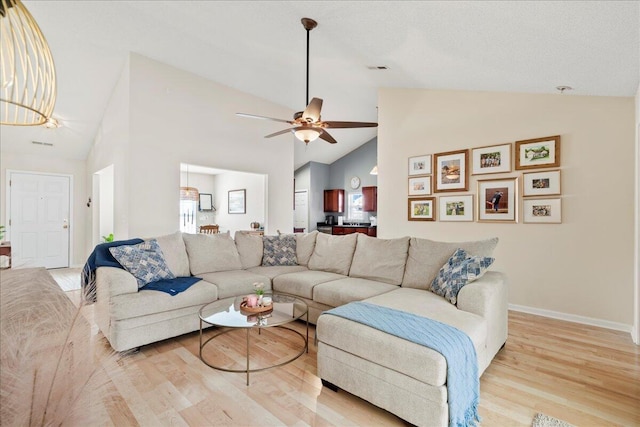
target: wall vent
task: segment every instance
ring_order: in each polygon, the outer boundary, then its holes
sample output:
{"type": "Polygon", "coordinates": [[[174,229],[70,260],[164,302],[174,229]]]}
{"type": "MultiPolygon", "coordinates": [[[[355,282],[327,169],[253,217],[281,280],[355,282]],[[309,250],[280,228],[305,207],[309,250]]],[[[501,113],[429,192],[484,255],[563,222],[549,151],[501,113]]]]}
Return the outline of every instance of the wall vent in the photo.
{"type": "Polygon", "coordinates": [[[44,146],[53,147],[53,146],[55,144],[51,143],[36,141],[32,141],[32,144],[44,146]]]}
{"type": "Polygon", "coordinates": [[[368,69],[373,70],[387,70],[390,68],[386,66],[367,66],[368,69]]]}

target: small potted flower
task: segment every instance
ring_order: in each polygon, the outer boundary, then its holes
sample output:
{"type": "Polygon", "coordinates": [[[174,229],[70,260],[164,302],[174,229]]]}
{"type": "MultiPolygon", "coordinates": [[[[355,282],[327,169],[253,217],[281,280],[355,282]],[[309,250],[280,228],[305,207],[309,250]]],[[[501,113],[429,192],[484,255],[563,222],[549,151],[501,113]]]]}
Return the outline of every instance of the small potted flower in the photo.
{"type": "Polygon", "coordinates": [[[261,306],[263,302],[264,288],[264,283],[260,282],[256,282],[252,284],[254,285],[255,293],[258,297],[258,305],[261,306]]]}

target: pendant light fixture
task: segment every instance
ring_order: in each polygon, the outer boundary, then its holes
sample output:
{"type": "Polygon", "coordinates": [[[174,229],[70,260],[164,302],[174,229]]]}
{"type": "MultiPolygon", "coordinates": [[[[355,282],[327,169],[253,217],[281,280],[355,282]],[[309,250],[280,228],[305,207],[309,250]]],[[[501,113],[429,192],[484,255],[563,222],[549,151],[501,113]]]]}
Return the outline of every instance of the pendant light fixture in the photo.
{"type": "Polygon", "coordinates": [[[39,27],[32,16],[20,0],[0,0],[0,124],[24,126],[42,125],[51,117],[56,99],[56,78],[54,64],[50,49],[39,27]]]}

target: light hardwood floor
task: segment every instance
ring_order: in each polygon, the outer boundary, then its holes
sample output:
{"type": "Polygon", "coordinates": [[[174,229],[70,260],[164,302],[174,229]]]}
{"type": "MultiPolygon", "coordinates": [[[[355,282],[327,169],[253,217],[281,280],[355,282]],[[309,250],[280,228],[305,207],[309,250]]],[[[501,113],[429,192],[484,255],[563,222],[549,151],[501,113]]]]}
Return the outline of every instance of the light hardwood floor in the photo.
{"type": "MultiPolygon", "coordinates": [[[[316,374],[316,349],[311,340],[310,351],[291,364],[251,375],[251,386],[246,386],[244,374],[220,372],[207,367],[198,358],[198,333],[193,333],[140,348],[140,352],[118,360],[118,368],[110,371],[109,397],[103,399],[98,415],[100,425],[129,426],[201,426],[220,425],[239,426],[292,425],[339,426],[406,425],[399,418],[341,390],[337,393],[323,388],[316,374]]],[[[620,332],[516,312],[509,312],[509,339],[482,377],[480,411],[483,426],[530,426],[536,412],[542,412],[578,426],[640,426],[640,347],[633,344],[628,333],[620,332]]],[[[255,335],[255,364],[275,362],[298,343],[294,340],[275,340],[273,331],[267,330],[260,336],[255,335]]],[[[230,334],[219,343],[226,353],[215,359],[238,368],[243,361],[237,350],[243,351],[244,335],[234,337],[230,334]]],[[[79,291],[66,292],[77,305],[79,299],[79,291]]],[[[93,310],[91,306],[82,309],[90,322],[93,310]]],[[[303,323],[294,326],[303,332],[303,323]]],[[[98,344],[107,347],[103,337],[98,344]]]]}

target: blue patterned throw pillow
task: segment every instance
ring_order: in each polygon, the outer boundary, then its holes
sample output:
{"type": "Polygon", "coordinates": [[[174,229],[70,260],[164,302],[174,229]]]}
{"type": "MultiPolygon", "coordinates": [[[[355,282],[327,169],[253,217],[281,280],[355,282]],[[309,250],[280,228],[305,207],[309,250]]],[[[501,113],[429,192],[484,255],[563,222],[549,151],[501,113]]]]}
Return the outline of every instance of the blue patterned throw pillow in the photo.
{"type": "Polygon", "coordinates": [[[164,279],[174,279],[175,275],[170,270],[166,263],[164,256],[158,244],[156,239],[152,239],[136,245],[127,245],[108,248],[115,259],[129,272],[137,279],[139,289],[148,284],[154,282],[164,279]]]}
{"type": "Polygon", "coordinates": [[[263,236],[263,248],[264,246],[262,265],[265,266],[291,266],[298,265],[296,251],[296,239],[294,235],[280,235],[278,236],[263,236]]]}
{"type": "Polygon", "coordinates": [[[489,266],[493,263],[494,259],[490,257],[470,256],[462,249],[457,249],[441,269],[434,279],[431,284],[430,290],[438,295],[442,296],[454,305],[457,303],[457,296],[461,288],[470,283],[480,278],[486,271],[489,266]]]}

